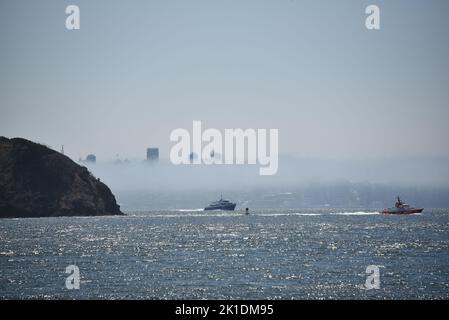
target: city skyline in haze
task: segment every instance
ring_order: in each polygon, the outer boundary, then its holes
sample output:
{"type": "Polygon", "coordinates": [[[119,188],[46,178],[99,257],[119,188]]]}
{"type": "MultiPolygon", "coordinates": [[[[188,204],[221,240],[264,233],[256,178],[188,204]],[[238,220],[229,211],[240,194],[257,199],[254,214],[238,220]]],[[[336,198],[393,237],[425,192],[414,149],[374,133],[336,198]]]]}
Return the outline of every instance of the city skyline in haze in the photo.
{"type": "Polygon", "coordinates": [[[449,105],[449,46],[446,35],[449,23],[445,15],[449,8],[448,1],[398,1],[392,2],[370,1],[149,1],[118,2],[98,1],[4,1],[0,1],[0,36],[2,43],[0,54],[0,136],[22,137],[49,145],[58,150],[64,145],[65,153],[75,160],[93,152],[100,159],[115,159],[118,153],[121,158],[144,159],[147,147],[159,147],[161,159],[167,159],[171,147],[170,132],[177,128],[191,129],[192,121],[201,120],[206,128],[269,128],[279,129],[279,154],[293,157],[326,159],[449,158],[449,105]],[[65,29],[65,8],[72,3],[78,5],[81,13],[81,30],[65,29]],[[381,14],[381,30],[367,30],[365,26],[365,7],[378,4],[381,14]]]}

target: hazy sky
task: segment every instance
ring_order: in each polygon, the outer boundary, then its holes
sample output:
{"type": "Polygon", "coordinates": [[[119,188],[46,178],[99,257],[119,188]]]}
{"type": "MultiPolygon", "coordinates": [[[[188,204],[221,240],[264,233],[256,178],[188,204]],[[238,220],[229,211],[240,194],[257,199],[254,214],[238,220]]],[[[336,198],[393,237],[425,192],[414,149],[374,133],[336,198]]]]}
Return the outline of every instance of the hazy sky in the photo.
{"type": "Polygon", "coordinates": [[[170,148],[169,133],[176,127],[191,128],[193,120],[202,120],[205,127],[228,128],[280,128],[280,153],[303,157],[332,158],[336,159],[423,156],[449,156],[449,43],[449,1],[420,1],[406,0],[384,1],[334,1],[243,0],[115,1],[38,1],[0,0],[0,134],[10,137],[19,136],[45,143],[58,150],[63,143],[67,154],[76,159],[94,152],[99,159],[113,159],[117,153],[122,158],[144,158],[146,146],[160,146],[162,157],[167,157],[170,148]],[[381,10],[381,31],[370,31],[365,28],[365,7],[371,4],[379,5],[381,10]],[[65,7],[70,4],[79,5],[81,13],[81,30],[69,31],[65,29],[65,7]]]}

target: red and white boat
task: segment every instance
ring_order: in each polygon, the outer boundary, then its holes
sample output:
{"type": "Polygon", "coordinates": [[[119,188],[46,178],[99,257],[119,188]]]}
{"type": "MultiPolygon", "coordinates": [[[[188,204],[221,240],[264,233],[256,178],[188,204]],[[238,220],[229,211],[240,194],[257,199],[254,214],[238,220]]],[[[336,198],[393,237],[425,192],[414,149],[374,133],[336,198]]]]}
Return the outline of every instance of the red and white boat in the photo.
{"type": "Polygon", "coordinates": [[[394,208],[388,208],[383,210],[382,213],[385,214],[405,214],[403,215],[411,214],[420,213],[425,209],[423,208],[417,208],[411,207],[407,204],[402,201],[398,195],[397,200],[397,201],[394,208]]]}

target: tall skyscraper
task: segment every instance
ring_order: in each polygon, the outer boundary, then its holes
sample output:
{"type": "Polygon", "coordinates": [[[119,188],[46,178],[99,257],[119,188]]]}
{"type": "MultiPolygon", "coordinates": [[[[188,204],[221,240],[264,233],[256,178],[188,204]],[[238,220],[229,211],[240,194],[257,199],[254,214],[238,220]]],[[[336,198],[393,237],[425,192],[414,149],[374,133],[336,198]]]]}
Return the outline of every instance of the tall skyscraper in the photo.
{"type": "Polygon", "coordinates": [[[157,148],[147,148],[147,161],[151,163],[157,163],[159,160],[159,149],[157,148]]]}

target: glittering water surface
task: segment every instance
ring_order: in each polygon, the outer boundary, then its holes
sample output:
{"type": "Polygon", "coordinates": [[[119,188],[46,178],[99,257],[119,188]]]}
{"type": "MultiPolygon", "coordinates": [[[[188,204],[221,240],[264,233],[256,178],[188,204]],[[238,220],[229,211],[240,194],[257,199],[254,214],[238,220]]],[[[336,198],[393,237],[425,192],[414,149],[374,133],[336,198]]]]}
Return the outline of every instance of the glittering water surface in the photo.
{"type": "Polygon", "coordinates": [[[85,217],[24,219],[0,219],[0,298],[82,298],[127,299],[131,298],[170,299],[187,298],[282,299],[389,298],[449,298],[449,209],[427,210],[422,215],[400,216],[385,216],[374,212],[334,209],[312,210],[261,210],[246,216],[241,212],[161,211],[130,213],[125,217],[85,217]],[[79,290],[68,290],[65,286],[65,268],[73,263],[80,268],[81,282],[79,290]],[[368,265],[380,266],[380,289],[366,290],[365,285],[368,265]]]}

